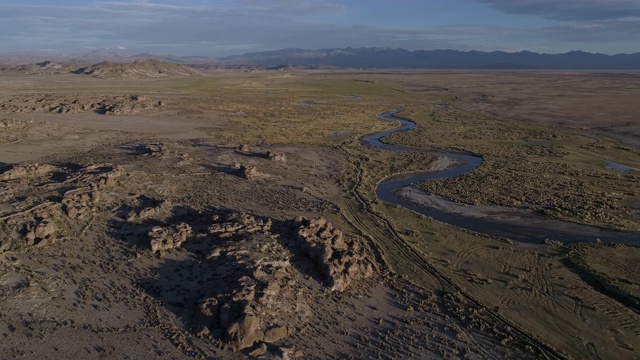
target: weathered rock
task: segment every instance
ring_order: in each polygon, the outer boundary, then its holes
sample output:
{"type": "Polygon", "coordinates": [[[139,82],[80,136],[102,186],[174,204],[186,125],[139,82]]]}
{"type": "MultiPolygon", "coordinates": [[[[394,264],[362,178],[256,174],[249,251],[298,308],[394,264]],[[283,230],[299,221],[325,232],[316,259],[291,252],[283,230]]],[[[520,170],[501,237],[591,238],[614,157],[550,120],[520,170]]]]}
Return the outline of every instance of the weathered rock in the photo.
{"type": "Polygon", "coordinates": [[[35,229],[34,234],[36,239],[45,239],[53,235],[57,231],[57,227],[54,223],[47,220],[42,220],[35,229]]]}
{"type": "Polygon", "coordinates": [[[4,106],[0,108],[0,113],[15,113],[26,112],[30,113],[35,112],[39,113],[46,112],[57,114],[62,114],[79,113],[89,111],[93,111],[107,115],[136,115],[146,110],[155,109],[159,109],[163,105],[158,102],[139,95],[133,95],[129,96],[94,97],[88,96],[80,98],[70,98],[58,96],[47,96],[38,100],[38,105],[34,106],[25,96],[14,97],[9,106],[4,106]]]}
{"type": "Polygon", "coordinates": [[[87,166],[81,170],[81,174],[77,181],[85,186],[68,191],[64,194],[62,199],[63,209],[70,218],[77,219],[82,219],[96,211],[99,204],[103,199],[101,193],[106,190],[111,189],[118,185],[118,180],[124,172],[121,167],[116,167],[106,164],[95,164],[87,166]]]}
{"type": "Polygon", "coordinates": [[[280,359],[285,360],[289,360],[294,357],[295,357],[296,351],[295,347],[279,347],[276,352],[276,354],[280,359]]]}
{"type": "Polygon", "coordinates": [[[244,349],[253,346],[255,342],[262,341],[264,340],[264,334],[260,327],[260,320],[258,317],[251,315],[245,315],[238,321],[234,323],[227,329],[226,336],[227,345],[231,350],[236,351],[244,349]]]}
{"type": "Polygon", "coordinates": [[[249,165],[241,165],[240,168],[240,174],[243,178],[251,180],[257,178],[260,174],[257,170],[255,166],[249,165]]]}
{"type": "Polygon", "coordinates": [[[207,298],[204,302],[200,304],[199,310],[196,314],[194,318],[194,325],[200,335],[208,334],[210,327],[217,325],[220,321],[220,304],[216,298],[207,298]]]}
{"type": "Polygon", "coordinates": [[[28,245],[33,245],[38,243],[44,240],[48,240],[54,236],[57,230],[57,226],[52,222],[48,220],[44,219],[39,221],[35,224],[25,224],[25,230],[26,234],[25,236],[28,245]]]}
{"type": "Polygon", "coordinates": [[[164,201],[158,206],[154,207],[150,207],[144,208],[138,211],[130,211],[127,217],[127,222],[139,222],[159,215],[165,213],[169,211],[172,205],[171,201],[164,201]]]}
{"type": "MultiPolygon", "coordinates": [[[[227,348],[234,351],[253,348],[256,343],[278,343],[291,335],[296,327],[312,319],[313,313],[304,296],[305,288],[303,275],[291,263],[295,252],[302,256],[296,260],[297,267],[301,265],[299,261],[313,262],[330,281],[334,290],[343,291],[352,281],[369,276],[373,273],[373,265],[365,248],[357,239],[347,237],[323,218],[311,221],[299,216],[292,222],[278,224],[276,228],[270,218],[260,218],[240,212],[220,212],[211,216],[207,236],[211,238],[212,247],[203,259],[215,262],[221,286],[215,289],[202,300],[193,320],[194,330],[201,335],[212,334],[220,337],[227,348]],[[291,233],[286,225],[293,226],[291,233]]],[[[178,243],[183,240],[172,240],[178,231],[157,227],[150,233],[163,245],[162,249],[169,249],[171,242],[178,243]]],[[[285,356],[294,356],[296,352],[292,351],[285,356]]]]}
{"type": "Polygon", "coordinates": [[[245,153],[247,153],[251,150],[250,149],[249,145],[245,144],[243,144],[238,147],[238,151],[245,153]]]}
{"type": "Polygon", "coordinates": [[[46,164],[33,163],[31,164],[17,165],[1,174],[0,175],[0,181],[18,180],[20,179],[41,177],[54,171],[58,168],[52,165],[46,164]]]}
{"type": "Polygon", "coordinates": [[[284,153],[268,151],[267,154],[267,158],[270,160],[274,161],[278,161],[282,162],[286,161],[286,157],[284,153]]]}
{"type": "MultiPolygon", "coordinates": [[[[23,208],[29,208],[21,211],[15,208],[13,213],[0,222],[3,230],[0,234],[0,252],[10,249],[18,249],[23,246],[45,245],[54,241],[77,223],[86,230],[92,223],[75,222],[76,218],[81,220],[94,215],[99,211],[107,208],[113,199],[105,190],[111,189],[118,184],[118,179],[123,172],[121,168],[117,168],[104,164],[94,164],[85,166],[74,171],[73,176],[69,176],[64,182],[65,187],[59,187],[60,191],[64,193],[59,201],[56,196],[45,200],[36,198],[27,200],[23,208]]],[[[8,179],[18,180],[23,178],[30,179],[47,175],[54,171],[68,171],[68,169],[46,164],[29,164],[18,166],[2,174],[8,179]]],[[[22,185],[31,186],[27,183],[22,185]]]]}
{"type": "Polygon", "coordinates": [[[100,198],[98,191],[92,191],[88,188],[81,188],[79,189],[71,190],[64,194],[62,201],[63,209],[68,216],[73,219],[82,219],[94,212],[96,205],[100,198]]]}
{"type": "Polygon", "coordinates": [[[178,226],[174,225],[166,227],[155,226],[148,234],[151,239],[150,245],[153,253],[160,252],[162,253],[166,251],[175,249],[181,246],[192,233],[191,227],[185,223],[180,223],[178,226]]]}
{"type": "Polygon", "coordinates": [[[91,183],[92,187],[97,190],[104,190],[112,188],[116,186],[119,178],[124,174],[124,169],[120,166],[114,167],[108,164],[97,164],[93,165],[87,166],[84,170],[88,172],[88,178],[86,181],[91,183]]]}
{"type": "Polygon", "coordinates": [[[325,277],[331,281],[332,290],[343,291],[355,279],[370,277],[374,272],[373,263],[364,247],[359,242],[352,239],[346,240],[341,230],[335,228],[322,217],[312,221],[302,217],[296,217],[293,223],[297,225],[298,244],[300,250],[314,261],[325,277]]]}
{"type": "Polygon", "coordinates": [[[209,298],[204,300],[195,319],[195,330],[202,333],[223,334],[222,342],[230,349],[237,350],[251,347],[256,342],[278,341],[287,337],[295,324],[308,321],[309,317],[299,317],[295,304],[302,304],[308,308],[305,300],[299,272],[294,272],[290,261],[292,254],[272,231],[273,221],[268,218],[260,218],[237,212],[222,212],[212,216],[208,232],[210,236],[216,236],[211,244],[216,244],[204,258],[215,263],[224,285],[216,289],[212,297],[215,302],[209,298]],[[259,327],[247,332],[247,319],[258,318],[259,327]],[[215,318],[215,308],[214,303],[218,305],[218,319],[215,318]],[[265,332],[269,332],[269,337],[265,340],[265,332]],[[209,328],[204,331],[203,326],[209,328]]]}
{"type": "Polygon", "coordinates": [[[272,223],[271,219],[264,220],[258,219],[245,213],[237,213],[233,212],[220,215],[213,216],[212,223],[209,228],[209,232],[213,234],[220,234],[221,237],[229,237],[239,233],[267,232],[271,229],[272,223]]]}
{"type": "Polygon", "coordinates": [[[159,143],[157,144],[152,144],[146,145],[146,148],[147,152],[146,156],[153,157],[162,158],[166,158],[169,154],[170,156],[170,152],[169,149],[164,145],[159,143]]]}
{"type": "Polygon", "coordinates": [[[267,346],[265,343],[261,343],[261,344],[249,353],[249,356],[254,357],[258,357],[263,355],[266,354],[267,350],[267,346]]]}
{"type": "Polygon", "coordinates": [[[265,333],[264,341],[270,343],[279,341],[285,338],[289,335],[287,327],[282,326],[279,326],[268,329],[265,333]]]}

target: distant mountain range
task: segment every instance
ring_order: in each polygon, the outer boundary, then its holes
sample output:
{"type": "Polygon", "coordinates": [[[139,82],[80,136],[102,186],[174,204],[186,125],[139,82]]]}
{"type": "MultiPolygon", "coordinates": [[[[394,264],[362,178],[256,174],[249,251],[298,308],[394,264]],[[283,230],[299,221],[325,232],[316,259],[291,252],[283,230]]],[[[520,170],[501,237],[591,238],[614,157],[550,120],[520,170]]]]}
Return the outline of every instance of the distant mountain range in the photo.
{"type": "Polygon", "coordinates": [[[512,53],[499,51],[491,52],[447,50],[427,50],[410,51],[402,49],[380,48],[332,48],[318,50],[296,49],[285,49],[274,51],[257,52],[219,58],[204,56],[181,56],[169,55],[163,56],[147,53],[137,54],[118,49],[103,49],[81,54],[46,54],[26,53],[0,54],[0,64],[23,64],[47,61],[66,62],[89,65],[104,61],[121,62],[126,63],[141,59],[153,60],[192,65],[203,69],[219,67],[252,66],[282,69],[292,66],[309,68],[322,67],[357,68],[412,68],[435,69],[586,69],[609,70],[640,70],[640,53],[611,55],[599,54],[577,51],[560,54],[543,54],[527,51],[512,53]]]}
{"type": "Polygon", "coordinates": [[[204,56],[187,56],[165,55],[157,55],[149,53],[133,53],[118,49],[102,49],[87,53],[74,55],[71,60],[76,62],[93,63],[106,61],[115,62],[122,62],[127,63],[142,59],[145,60],[154,60],[182,64],[213,64],[220,63],[220,60],[212,57],[204,56]]]}
{"type": "Polygon", "coordinates": [[[410,51],[402,49],[378,48],[345,48],[337,49],[306,50],[302,49],[284,49],[276,51],[257,52],[236,56],[231,56],[220,59],[226,62],[265,66],[289,65],[302,66],[322,66],[360,68],[415,68],[438,69],[602,69],[621,70],[640,69],[640,53],[612,55],[596,54],[579,51],[574,51],[562,54],[541,54],[527,51],[512,53],[498,51],[492,52],[445,50],[426,50],[410,51]]]}
{"type": "Polygon", "coordinates": [[[0,64],[11,65],[17,65],[39,63],[47,61],[64,62],[69,62],[81,65],[89,65],[107,61],[112,62],[129,63],[140,59],[149,60],[155,60],[180,64],[207,65],[219,64],[220,60],[212,57],[204,56],[186,56],[164,55],[157,55],[149,53],[134,53],[119,49],[99,49],[92,51],[78,54],[58,53],[0,53],[0,64]]]}

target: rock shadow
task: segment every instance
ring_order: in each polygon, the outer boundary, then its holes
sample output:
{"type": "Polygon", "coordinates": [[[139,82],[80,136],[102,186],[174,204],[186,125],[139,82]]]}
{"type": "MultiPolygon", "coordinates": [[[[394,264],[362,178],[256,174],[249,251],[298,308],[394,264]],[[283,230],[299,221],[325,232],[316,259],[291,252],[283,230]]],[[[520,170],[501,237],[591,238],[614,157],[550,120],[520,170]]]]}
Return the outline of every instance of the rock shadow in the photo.
{"type": "Polygon", "coordinates": [[[115,217],[108,222],[109,235],[114,238],[122,241],[131,247],[140,250],[149,249],[149,232],[156,226],[162,226],[168,223],[179,223],[193,216],[197,211],[190,207],[182,206],[174,206],[163,201],[145,196],[139,196],[132,204],[123,206],[116,210],[115,217]]]}
{"type": "Polygon", "coordinates": [[[139,284],[141,289],[154,298],[162,302],[166,309],[178,316],[186,329],[193,331],[194,317],[197,312],[200,303],[205,299],[215,295],[221,289],[221,285],[234,280],[226,278],[230,275],[224,273],[216,262],[202,261],[197,255],[184,260],[164,259],[162,265],[153,269],[155,276],[143,279],[139,284]]]}
{"type": "Polygon", "coordinates": [[[71,162],[55,162],[51,164],[59,168],[51,174],[51,181],[62,183],[68,180],[83,169],[84,167],[83,165],[71,162]]]}
{"type": "Polygon", "coordinates": [[[1,162],[0,162],[0,174],[4,173],[5,172],[12,169],[15,166],[12,164],[1,162]]]}
{"type": "Polygon", "coordinates": [[[233,167],[233,166],[214,164],[200,164],[199,166],[205,169],[213,172],[222,173],[239,177],[244,178],[243,174],[241,170],[241,169],[233,167]]]}
{"type": "Polygon", "coordinates": [[[319,268],[319,264],[318,264],[306,254],[302,250],[302,244],[304,243],[304,239],[297,234],[296,228],[296,224],[294,220],[273,220],[272,232],[278,236],[281,244],[291,252],[292,256],[290,260],[292,264],[303,276],[311,278],[324,286],[330,286],[330,279],[323,275],[319,268]]]}
{"type": "Polygon", "coordinates": [[[253,158],[268,159],[269,157],[270,156],[266,153],[258,152],[250,152],[236,151],[235,153],[240,156],[253,158]]]}
{"type": "Polygon", "coordinates": [[[142,143],[129,143],[127,144],[122,144],[115,147],[116,150],[122,151],[129,155],[137,155],[135,156],[143,155],[147,155],[152,154],[152,152],[148,147],[148,146],[142,143]]]}

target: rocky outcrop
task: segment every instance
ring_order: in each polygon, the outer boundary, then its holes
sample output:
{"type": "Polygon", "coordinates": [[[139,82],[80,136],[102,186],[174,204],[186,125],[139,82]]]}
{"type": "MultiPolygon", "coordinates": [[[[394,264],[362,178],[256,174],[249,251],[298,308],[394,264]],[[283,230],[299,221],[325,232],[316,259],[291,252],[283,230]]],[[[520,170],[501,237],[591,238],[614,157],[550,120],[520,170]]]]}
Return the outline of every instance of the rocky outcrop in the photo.
{"type": "Polygon", "coordinates": [[[46,240],[52,239],[57,231],[57,227],[54,222],[47,219],[42,219],[38,220],[34,220],[34,222],[25,224],[25,236],[28,245],[34,245],[43,241],[46,240]]]}
{"type": "Polygon", "coordinates": [[[287,327],[283,326],[276,326],[267,330],[264,335],[264,341],[269,343],[273,343],[281,340],[285,338],[290,334],[290,331],[287,327]]]}
{"type": "Polygon", "coordinates": [[[266,155],[269,160],[282,162],[286,161],[286,157],[284,153],[268,151],[266,154],[266,155]]]}
{"type": "Polygon", "coordinates": [[[173,205],[170,201],[160,201],[158,206],[154,206],[144,207],[138,210],[132,210],[128,212],[126,220],[129,222],[136,223],[157,217],[165,215],[170,212],[170,210],[173,205]]]}
{"type": "Polygon", "coordinates": [[[165,158],[170,155],[170,150],[164,145],[159,143],[157,144],[150,144],[145,146],[146,153],[145,154],[146,156],[160,158],[165,158]]]}
{"type": "Polygon", "coordinates": [[[78,177],[78,181],[85,186],[68,191],[63,195],[62,203],[63,209],[70,218],[78,219],[82,219],[95,212],[100,201],[104,198],[102,194],[105,190],[111,189],[117,185],[119,179],[125,171],[120,167],[114,167],[108,164],[94,164],[86,166],[78,177]]]}
{"type": "Polygon", "coordinates": [[[242,213],[228,213],[214,216],[208,231],[227,241],[211,250],[207,258],[217,264],[226,263],[236,267],[240,264],[242,270],[236,270],[235,280],[227,282],[231,288],[203,301],[195,318],[201,333],[208,334],[216,329],[227,346],[235,351],[251,347],[258,343],[277,343],[291,335],[300,321],[310,315],[300,287],[301,273],[291,264],[296,252],[313,263],[330,282],[332,290],[343,291],[354,281],[371,276],[375,270],[369,254],[360,242],[346,237],[323,218],[311,220],[298,216],[294,221],[285,223],[293,229],[292,238],[282,239],[272,233],[274,224],[271,219],[261,219],[242,213]]]}
{"type": "Polygon", "coordinates": [[[64,229],[64,215],[61,210],[60,204],[55,202],[44,202],[37,205],[33,206],[26,210],[16,212],[6,216],[0,217],[0,254],[6,251],[13,251],[30,246],[42,246],[54,242],[61,236],[64,229]]]}
{"type": "Polygon", "coordinates": [[[65,186],[60,189],[61,197],[57,196],[45,198],[34,196],[24,196],[18,199],[18,193],[11,194],[15,201],[7,202],[9,210],[4,216],[0,216],[0,252],[19,249],[25,246],[41,246],[54,242],[59,238],[69,235],[77,225],[89,226],[85,220],[90,224],[93,217],[112,202],[108,193],[110,189],[117,186],[119,177],[124,173],[121,168],[105,164],[94,164],[74,169],[72,174],[64,174],[65,168],[47,164],[34,163],[18,165],[2,174],[2,181],[14,181],[25,189],[31,189],[33,180],[41,182],[44,176],[49,181],[53,172],[64,179],[65,186]]]}
{"type": "Polygon", "coordinates": [[[320,288],[325,284],[302,273],[301,269],[309,270],[315,268],[330,281],[332,290],[343,291],[352,282],[373,275],[373,264],[365,247],[358,239],[348,237],[324,219],[309,220],[300,216],[292,221],[278,221],[241,212],[225,211],[215,211],[189,215],[189,223],[176,221],[179,225],[168,224],[154,227],[148,234],[152,251],[161,254],[179,247],[191,237],[195,240],[194,246],[203,261],[212,265],[212,280],[216,284],[215,288],[203,287],[201,291],[203,295],[194,311],[192,320],[193,330],[202,337],[213,337],[221,340],[225,347],[233,351],[249,349],[259,354],[266,344],[279,345],[295,332],[313,319],[313,313],[307,292],[311,283],[320,288]]]}
{"type": "Polygon", "coordinates": [[[178,248],[185,242],[192,233],[191,226],[185,223],[179,223],[181,224],[164,227],[160,226],[155,226],[148,234],[150,238],[150,245],[153,253],[159,253],[163,255],[168,251],[178,248]]]}
{"type": "Polygon", "coordinates": [[[78,219],[82,219],[93,213],[96,209],[96,205],[100,198],[98,191],[92,191],[89,189],[75,189],[65,193],[62,200],[63,209],[69,218],[78,219]]]}
{"type": "Polygon", "coordinates": [[[253,216],[243,213],[232,212],[230,213],[213,215],[211,220],[212,224],[208,227],[211,234],[218,234],[220,237],[225,238],[233,236],[233,235],[257,232],[267,232],[271,230],[272,223],[271,219],[264,220],[262,219],[257,219],[253,216]]]}
{"type": "Polygon", "coordinates": [[[38,113],[71,114],[87,112],[94,112],[105,115],[136,115],[149,110],[159,111],[163,109],[162,101],[153,100],[145,96],[137,95],[112,96],[108,97],[63,97],[47,94],[40,96],[16,97],[10,98],[5,101],[0,102],[0,114],[23,113],[38,113]]]}
{"type": "Polygon", "coordinates": [[[265,177],[265,174],[259,172],[255,166],[251,165],[242,164],[238,162],[234,162],[230,167],[234,170],[230,171],[237,176],[241,177],[248,180],[251,180],[263,177],[265,177]]]}
{"type": "Polygon", "coordinates": [[[0,175],[0,181],[5,181],[25,179],[35,178],[43,176],[55,171],[57,167],[52,165],[46,164],[33,163],[33,164],[24,164],[17,165],[1,174],[0,175]]]}
{"type": "Polygon", "coordinates": [[[197,331],[203,336],[211,334],[221,339],[227,348],[236,351],[252,347],[256,344],[273,343],[288,337],[294,330],[296,326],[308,321],[307,314],[299,312],[294,304],[306,304],[303,287],[300,282],[302,276],[292,265],[290,260],[293,255],[273,232],[273,220],[266,218],[259,218],[243,213],[233,212],[212,215],[208,231],[213,237],[211,250],[205,258],[217,265],[218,272],[225,275],[219,280],[222,285],[209,297],[202,300],[193,320],[197,331]]]}
{"type": "Polygon", "coordinates": [[[162,101],[154,101],[144,96],[132,95],[131,96],[119,97],[111,99],[106,99],[98,103],[92,104],[95,108],[96,112],[106,115],[113,115],[117,116],[122,115],[136,115],[146,110],[160,110],[162,106],[162,101]]]}
{"type": "Polygon", "coordinates": [[[243,349],[253,346],[255,342],[264,341],[264,333],[261,329],[261,323],[259,318],[255,316],[247,314],[242,316],[241,318],[231,324],[227,330],[225,339],[230,349],[237,351],[243,349]]]}
{"type": "Polygon", "coordinates": [[[344,237],[342,231],[333,227],[325,218],[321,217],[315,220],[310,220],[300,216],[294,219],[298,237],[297,242],[301,252],[310,257],[326,278],[331,281],[332,290],[343,291],[354,280],[370,277],[374,272],[373,263],[370,256],[359,242],[344,237]]]}
{"type": "Polygon", "coordinates": [[[239,170],[240,174],[240,176],[246,179],[251,180],[259,177],[260,175],[255,166],[249,165],[241,165],[239,170]]]}

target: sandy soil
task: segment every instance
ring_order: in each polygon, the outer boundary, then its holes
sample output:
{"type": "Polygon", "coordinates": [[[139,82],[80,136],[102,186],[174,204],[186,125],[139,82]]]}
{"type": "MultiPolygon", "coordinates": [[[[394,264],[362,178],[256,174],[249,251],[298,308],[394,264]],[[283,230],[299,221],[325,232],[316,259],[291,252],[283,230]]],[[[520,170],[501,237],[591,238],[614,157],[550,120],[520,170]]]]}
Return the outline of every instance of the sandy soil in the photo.
{"type": "MultiPolygon", "coordinates": [[[[440,72],[373,74],[298,72],[285,75],[267,71],[260,73],[223,72],[165,79],[99,79],[78,75],[41,75],[3,74],[0,125],[0,281],[2,352],[8,358],[249,358],[634,358],[640,332],[633,302],[638,300],[637,247],[596,244],[567,246],[557,244],[523,245],[460,230],[377,201],[373,189],[382,178],[405,172],[449,167],[451,162],[424,154],[392,154],[366,148],[358,137],[390,126],[374,118],[378,112],[401,107],[418,121],[418,129],[430,120],[418,115],[435,111],[429,104],[458,97],[461,104],[470,99],[474,84],[461,88],[466,74],[440,72]],[[100,102],[118,105],[110,115],[100,109],[100,102]],[[44,107],[32,106],[41,98],[54,99],[44,107]]],[[[450,121],[439,121],[440,143],[418,131],[392,140],[406,144],[429,145],[473,150],[489,157],[506,151],[500,139],[530,137],[540,129],[501,117],[487,134],[454,143],[461,126],[450,121]]],[[[604,177],[594,170],[595,178],[605,186],[627,186],[635,174],[604,177]]],[[[533,79],[504,74],[507,82],[543,84],[551,75],[533,79]]],[[[606,208],[587,193],[573,206],[606,208]]],[[[589,147],[587,152],[609,157],[620,149],[589,147]]],[[[574,129],[552,128],[560,139],[573,139],[574,129]]],[[[633,209],[635,195],[626,195],[616,209],[633,209]]],[[[635,152],[622,150],[629,166],[638,166],[635,152]]],[[[495,78],[492,72],[473,74],[476,83],[495,78]]],[[[515,150],[526,152],[528,144],[509,139],[515,150]]],[[[544,154],[557,153],[556,144],[541,144],[544,154]]],[[[549,170],[550,181],[563,185],[563,177],[549,170]]],[[[457,120],[486,122],[486,114],[457,120]]],[[[491,185],[504,190],[508,181],[491,185]]],[[[438,107],[437,111],[464,111],[457,109],[438,107]]],[[[606,220],[610,227],[620,226],[620,222],[606,220]]],[[[481,191],[475,201],[486,203],[481,191]]],[[[555,158],[544,155],[541,164],[555,158]]],[[[558,201],[556,193],[544,195],[558,201]]]]}

